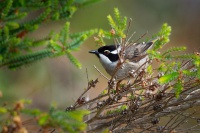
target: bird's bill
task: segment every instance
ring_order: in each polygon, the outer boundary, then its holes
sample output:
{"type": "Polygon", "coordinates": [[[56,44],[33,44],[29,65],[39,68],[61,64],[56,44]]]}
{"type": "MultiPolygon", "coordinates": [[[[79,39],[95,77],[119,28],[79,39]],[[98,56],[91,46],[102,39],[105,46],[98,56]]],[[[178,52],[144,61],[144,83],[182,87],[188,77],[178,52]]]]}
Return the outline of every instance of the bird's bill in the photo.
{"type": "Polygon", "coordinates": [[[99,58],[100,58],[99,53],[97,50],[92,50],[88,52],[94,54],[99,58]]]}
{"type": "Polygon", "coordinates": [[[96,54],[98,54],[98,51],[96,50],[92,50],[90,51],[89,52],[89,53],[96,54]]]}

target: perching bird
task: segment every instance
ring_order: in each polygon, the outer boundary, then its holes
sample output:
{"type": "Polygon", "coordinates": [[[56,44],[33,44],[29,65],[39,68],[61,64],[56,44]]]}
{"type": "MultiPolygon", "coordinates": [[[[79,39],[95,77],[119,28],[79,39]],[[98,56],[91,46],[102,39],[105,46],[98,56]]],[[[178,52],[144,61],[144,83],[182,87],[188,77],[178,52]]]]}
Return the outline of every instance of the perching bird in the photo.
{"type": "Polygon", "coordinates": [[[130,72],[134,72],[135,71],[140,67],[144,68],[148,65],[147,64],[143,64],[148,60],[148,56],[146,52],[149,49],[151,49],[155,41],[157,41],[157,39],[154,40],[146,43],[137,43],[129,46],[123,51],[125,52],[124,59],[126,60],[121,67],[118,68],[116,72],[116,66],[117,66],[119,59],[120,61],[119,52],[121,51],[122,47],[119,45],[113,45],[103,46],[96,50],[89,51],[89,53],[91,53],[96,54],[99,59],[101,63],[107,72],[110,76],[114,76],[116,80],[122,80],[126,78],[130,77],[130,72]]]}

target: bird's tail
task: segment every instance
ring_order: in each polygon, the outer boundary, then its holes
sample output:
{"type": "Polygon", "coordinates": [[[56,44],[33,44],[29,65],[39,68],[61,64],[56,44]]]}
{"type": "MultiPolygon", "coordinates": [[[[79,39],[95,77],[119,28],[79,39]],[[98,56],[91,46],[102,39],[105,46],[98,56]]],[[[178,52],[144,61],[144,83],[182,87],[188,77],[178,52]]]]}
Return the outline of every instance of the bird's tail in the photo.
{"type": "Polygon", "coordinates": [[[152,48],[153,44],[158,40],[159,40],[159,38],[155,38],[157,39],[154,39],[146,43],[142,50],[142,52],[146,52],[147,50],[152,48]]]}

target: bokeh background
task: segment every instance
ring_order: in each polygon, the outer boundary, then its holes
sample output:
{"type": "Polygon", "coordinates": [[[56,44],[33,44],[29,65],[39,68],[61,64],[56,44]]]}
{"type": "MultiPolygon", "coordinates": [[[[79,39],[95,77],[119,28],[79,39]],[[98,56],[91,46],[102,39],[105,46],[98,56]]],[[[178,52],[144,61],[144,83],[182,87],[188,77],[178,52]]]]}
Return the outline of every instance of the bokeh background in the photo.
{"type": "MultiPolygon", "coordinates": [[[[144,39],[158,32],[163,23],[167,22],[172,27],[171,42],[164,47],[165,48],[172,46],[187,46],[188,48],[187,52],[191,52],[200,48],[200,0],[104,0],[104,1],[84,7],[78,10],[70,20],[71,24],[71,32],[73,33],[95,28],[101,28],[106,30],[110,30],[107,19],[107,15],[112,14],[115,7],[119,9],[122,15],[133,19],[130,33],[137,32],[132,39],[137,40],[142,35],[147,32],[149,33],[142,39],[144,39]]],[[[89,50],[97,48],[92,37],[81,46],[81,50],[73,53],[78,60],[82,63],[82,69],[75,68],[65,56],[52,59],[46,59],[14,71],[6,69],[0,69],[0,89],[3,93],[3,98],[0,99],[1,104],[3,102],[11,103],[18,99],[31,99],[32,103],[31,106],[42,109],[47,110],[51,103],[56,103],[60,109],[64,109],[68,106],[74,103],[75,99],[80,95],[87,86],[86,68],[90,79],[96,79],[100,74],[94,69],[93,65],[95,65],[105,74],[109,77],[103,69],[98,60],[95,56],[88,53],[89,50]]],[[[60,21],[56,22],[49,22],[45,23],[36,31],[29,34],[29,37],[37,39],[44,38],[51,30],[59,31],[63,26],[66,21],[60,21]]],[[[100,84],[98,84],[97,88],[91,90],[87,97],[92,98],[105,88],[107,81],[103,78],[99,78],[100,84]]]]}

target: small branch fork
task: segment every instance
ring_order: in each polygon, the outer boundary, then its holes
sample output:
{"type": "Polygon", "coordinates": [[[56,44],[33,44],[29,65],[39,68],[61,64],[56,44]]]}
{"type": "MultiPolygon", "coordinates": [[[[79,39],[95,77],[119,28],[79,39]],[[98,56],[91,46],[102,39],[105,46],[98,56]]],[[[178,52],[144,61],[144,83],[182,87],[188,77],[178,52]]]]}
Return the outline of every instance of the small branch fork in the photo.
{"type": "MultiPolygon", "coordinates": [[[[161,74],[158,69],[153,69],[153,74],[149,74],[144,68],[143,66],[147,64],[151,64],[153,60],[148,60],[141,66],[131,74],[129,80],[117,84],[115,80],[115,74],[125,61],[124,56],[120,54],[121,59],[117,66],[113,75],[109,80],[95,65],[94,68],[99,72],[100,76],[95,80],[89,81],[88,75],[87,73],[88,85],[85,90],[76,101],[74,105],[67,108],[66,111],[74,110],[79,109],[86,109],[90,110],[90,117],[84,121],[88,124],[87,132],[95,132],[102,131],[107,128],[111,131],[116,132],[142,132],[146,133],[155,132],[178,132],[195,131],[199,131],[200,118],[194,115],[200,113],[193,108],[194,107],[200,106],[200,90],[200,80],[195,77],[188,77],[184,76],[180,77],[183,82],[183,89],[178,98],[176,97],[174,89],[172,89],[176,87],[176,83],[177,82],[173,81],[168,84],[160,84],[158,80],[161,74]],[[94,98],[86,101],[85,94],[91,89],[96,89],[100,77],[104,77],[108,81],[107,88],[101,88],[102,92],[94,98]],[[189,128],[180,127],[191,120],[194,121],[194,119],[197,123],[189,128]],[[120,89],[116,93],[116,88],[120,89]],[[187,110],[190,109],[190,112],[187,110]]],[[[181,65],[181,69],[191,70],[195,69],[195,67],[192,60],[185,60],[181,65]]],[[[134,43],[129,43],[130,38],[124,40],[122,47],[123,46],[121,53],[123,53],[123,49],[127,48],[131,45],[134,45],[134,43]]],[[[127,35],[129,30],[130,26],[128,26],[127,35]]]]}

